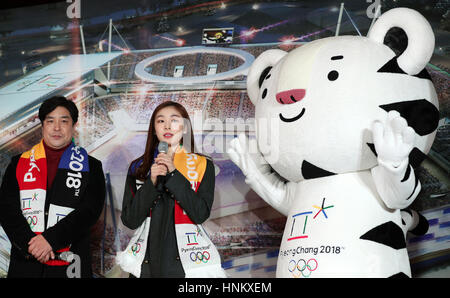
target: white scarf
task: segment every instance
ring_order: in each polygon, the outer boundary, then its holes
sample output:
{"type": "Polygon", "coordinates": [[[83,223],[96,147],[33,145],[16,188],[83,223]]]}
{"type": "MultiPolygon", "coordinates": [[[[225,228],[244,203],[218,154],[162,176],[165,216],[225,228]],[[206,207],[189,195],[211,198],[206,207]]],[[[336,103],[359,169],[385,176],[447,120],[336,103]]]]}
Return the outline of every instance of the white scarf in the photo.
{"type": "MultiPolygon", "coordinates": [[[[201,224],[194,224],[175,200],[175,229],[179,254],[186,278],[216,277],[222,278],[227,276],[221,265],[220,255],[201,224]]],[[[146,253],[148,237],[150,229],[151,217],[149,216],[135,232],[128,245],[124,251],[117,253],[116,262],[125,271],[130,273],[139,278],[141,274],[141,266],[146,253]]],[[[175,166],[190,182],[193,190],[197,191],[206,168],[206,158],[192,153],[176,152],[174,159],[175,166]]]]}

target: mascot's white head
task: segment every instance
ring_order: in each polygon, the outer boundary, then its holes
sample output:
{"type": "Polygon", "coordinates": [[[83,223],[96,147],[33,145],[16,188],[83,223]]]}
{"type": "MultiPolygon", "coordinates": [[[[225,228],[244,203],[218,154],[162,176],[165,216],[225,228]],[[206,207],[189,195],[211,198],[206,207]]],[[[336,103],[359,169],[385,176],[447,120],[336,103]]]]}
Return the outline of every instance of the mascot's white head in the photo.
{"type": "Polygon", "coordinates": [[[416,132],[416,144],[410,156],[410,163],[414,166],[420,163],[432,145],[439,119],[438,100],[432,81],[425,68],[434,50],[434,35],[430,25],[422,15],[412,9],[397,8],[384,13],[374,24],[367,37],[353,36],[344,36],[325,38],[308,43],[288,53],[280,50],[269,50],[261,54],[251,66],[247,79],[248,94],[255,107],[257,141],[260,148],[271,147],[270,151],[260,150],[273,169],[286,179],[294,182],[330,175],[364,170],[376,166],[376,157],[370,128],[374,120],[384,121],[388,111],[396,110],[416,132]],[[265,144],[276,139],[277,144],[265,144]],[[269,161],[268,154],[276,158],[269,161]]]}

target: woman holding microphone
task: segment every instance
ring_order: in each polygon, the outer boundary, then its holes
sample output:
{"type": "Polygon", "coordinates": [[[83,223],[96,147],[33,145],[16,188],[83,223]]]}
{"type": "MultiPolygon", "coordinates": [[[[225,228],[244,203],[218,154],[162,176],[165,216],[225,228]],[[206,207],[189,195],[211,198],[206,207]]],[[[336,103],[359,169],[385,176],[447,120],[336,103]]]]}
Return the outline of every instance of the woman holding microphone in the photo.
{"type": "Polygon", "coordinates": [[[213,162],[208,158],[195,152],[194,137],[189,116],[184,107],[176,102],[166,101],[159,105],[153,113],[150,121],[146,145],[144,154],[130,164],[125,186],[121,217],[122,221],[128,228],[136,230],[126,250],[117,254],[117,263],[126,271],[137,277],[225,277],[225,273],[221,266],[220,256],[201,224],[209,218],[214,198],[215,174],[213,162]]]}

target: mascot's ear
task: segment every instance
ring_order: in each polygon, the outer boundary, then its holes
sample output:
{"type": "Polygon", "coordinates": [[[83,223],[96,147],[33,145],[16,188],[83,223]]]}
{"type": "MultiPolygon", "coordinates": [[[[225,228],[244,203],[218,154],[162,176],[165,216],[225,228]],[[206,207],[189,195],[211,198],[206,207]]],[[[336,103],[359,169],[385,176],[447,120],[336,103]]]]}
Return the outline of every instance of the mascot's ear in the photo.
{"type": "MultiPolygon", "coordinates": [[[[397,59],[398,66],[406,73],[410,75],[415,75],[422,71],[430,59],[434,51],[435,39],[433,31],[429,23],[421,14],[414,10],[406,8],[396,8],[388,11],[380,16],[373,26],[368,34],[368,38],[380,43],[386,43],[386,37],[393,38],[388,36],[388,30],[401,28],[403,30],[395,30],[399,32],[403,31],[407,38],[407,45],[397,59]]],[[[395,34],[396,31],[390,31],[391,34],[395,34]]]]}
{"type": "Polygon", "coordinates": [[[262,81],[267,74],[270,69],[283,57],[288,53],[281,50],[276,49],[272,49],[264,52],[260,55],[255,60],[251,66],[247,78],[247,89],[248,95],[253,104],[256,105],[258,98],[259,91],[262,81]]]}

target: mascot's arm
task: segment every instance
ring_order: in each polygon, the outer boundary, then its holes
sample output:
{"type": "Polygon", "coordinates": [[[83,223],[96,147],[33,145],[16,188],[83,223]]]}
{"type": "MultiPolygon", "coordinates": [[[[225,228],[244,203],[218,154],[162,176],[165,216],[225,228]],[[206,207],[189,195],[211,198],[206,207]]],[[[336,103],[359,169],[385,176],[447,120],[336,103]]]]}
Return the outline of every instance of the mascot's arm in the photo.
{"type": "Polygon", "coordinates": [[[375,121],[372,128],[374,143],[377,154],[378,165],[371,170],[371,171],[377,191],[388,208],[395,209],[401,209],[405,208],[411,204],[417,196],[421,188],[420,183],[416,177],[413,169],[409,164],[409,154],[413,148],[415,132],[411,127],[408,127],[405,119],[401,117],[399,113],[395,111],[390,111],[384,124],[379,121],[375,121]]]}
{"type": "Polygon", "coordinates": [[[245,180],[246,183],[262,198],[269,204],[274,208],[284,215],[287,216],[290,209],[291,202],[290,198],[293,198],[295,192],[296,184],[292,182],[285,182],[281,179],[277,173],[264,173],[260,171],[255,171],[250,173],[249,173],[245,180]]]}
{"type": "Polygon", "coordinates": [[[286,216],[290,208],[290,198],[292,198],[295,190],[296,184],[291,182],[286,183],[277,173],[271,172],[271,168],[264,159],[257,148],[256,140],[248,140],[244,134],[239,134],[238,138],[233,139],[230,143],[228,154],[230,158],[242,171],[246,178],[245,181],[258,195],[274,208],[286,216]]]}

